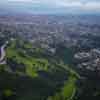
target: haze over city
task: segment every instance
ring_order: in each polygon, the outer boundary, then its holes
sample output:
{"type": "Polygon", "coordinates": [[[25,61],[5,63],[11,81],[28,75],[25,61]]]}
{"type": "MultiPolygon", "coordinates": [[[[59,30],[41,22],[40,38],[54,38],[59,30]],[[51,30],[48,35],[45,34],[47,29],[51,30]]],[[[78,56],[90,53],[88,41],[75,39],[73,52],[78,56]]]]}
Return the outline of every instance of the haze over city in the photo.
{"type": "Polygon", "coordinates": [[[50,14],[50,13],[52,14],[63,13],[67,14],[65,13],[100,13],[100,1],[98,0],[0,0],[0,10],[1,14],[3,13],[7,14],[5,13],[29,13],[33,14],[38,13],[38,14],[41,13],[39,14],[43,13],[41,14],[45,13],[50,14]]]}

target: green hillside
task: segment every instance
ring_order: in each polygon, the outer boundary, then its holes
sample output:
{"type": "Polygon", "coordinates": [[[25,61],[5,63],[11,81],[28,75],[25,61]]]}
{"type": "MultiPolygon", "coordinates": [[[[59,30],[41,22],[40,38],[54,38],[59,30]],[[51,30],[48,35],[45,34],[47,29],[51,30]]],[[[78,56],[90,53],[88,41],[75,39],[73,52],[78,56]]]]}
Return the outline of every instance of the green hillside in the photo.
{"type": "Polygon", "coordinates": [[[17,40],[10,41],[6,49],[6,56],[7,64],[3,65],[0,65],[0,79],[2,80],[0,83],[0,87],[2,91],[1,92],[1,96],[3,93],[3,98],[7,98],[7,100],[15,100],[72,100],[77,90],[76,82],[79,77],[77,73],[76,72],[72,70],[70,66],[66,64],[64,64],[63,59],[59,59],[59,61],[55,56],[51,54],[51,55],[46,52],[46,50],[40,47],[34,46],[30,43],[27,42],[23,40],[15,39],[17,40]]]}

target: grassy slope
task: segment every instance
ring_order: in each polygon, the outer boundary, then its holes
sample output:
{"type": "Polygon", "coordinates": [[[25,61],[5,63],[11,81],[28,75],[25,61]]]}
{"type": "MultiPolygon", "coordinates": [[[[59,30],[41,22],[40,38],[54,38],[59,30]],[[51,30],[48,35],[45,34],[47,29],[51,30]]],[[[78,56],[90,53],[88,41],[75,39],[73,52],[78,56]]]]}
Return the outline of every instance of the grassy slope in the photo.
{"type": "MultiPolygon", "coordinates": [[[[20,50],[22,49],[17,50],[16,47],[16,43],[15,42],[13,43],[8,47],[6,51],[7,51],[7,59],[11,58],[12,59],[16,61],[18,63],[23,63],[25,66],[27,76],[28,75],[32,77],[38,76],[37,75],[36,69],[37,70],[45,70],[46,72],[48,65],[48,60],[44,59],[40,59],[28,56],[23,57],[25,56],[21,56],[26,54],[24,54],[24,49],[20,50]]],[[[29,45],[27,44],[26,43],[25,48],[31,48],[30,45],[29,43],[29,45]]]]}
{"type": "MultiPolygon", "coordinates": [[[[34,79],[35,78],[37,77],[38,78],[42,76],[39,76],[38,71],[50,72],[50,75],[52,72],[55,78],[56,76],[60,78],[58,74],[57,76],[55,72],[59,71],[58,70],[62,71],[60,73],[63,75],[62,73],[64,73],[68,72],[70,74],[67,76],[67,75],[65,76],[69,79],[65,81],[64,82],[64,86],[61,87],[59,92],[55,92],[57,93],[53,95],[55,96],[52,96],[48,97],[48,100],[64,100],[68,99],[68,100],[73,98],[73,95],[77,88],[75,82],[76,84],[76,81],[79,76],[75,71],[70,68],[69,67],[68,65],[64,65],[63,61],[59,62],[60,63],[56,62],[55,63],[55,64],[52,63],[48,61],[48,59],[44,57],[40,58],[42,57],[34,57],[34,55],[29,56],[26,51],[29,50],[33,50],[32,47],[32,45],[27,43],[23,43],[23,41],[14,41],[10,43],[6,50],[7,54],[7,59],[13,59],[16,63],[20,64],[24,64],[25,68],[25,73],[21,72],[18,70],[17,69],[15,73],[21,75],[25,74],[27,76],[34,79]],[[18,44],[19,42],[20,46],[18,44]],[[51,73],[50,71],[51,69],[51,73]]],[[[48,88],[48,91],[50,91],[51,91],[50,88],[51,87],[51,89],[56,88],[58,88],[58,86],[56,86],[56,83],[59,83],[59,81],[57,82],[56,81],[52,79],[53,80],[49,79],[44,79],[43,77],[42,81],[43,79],[44,84],[49,84],[45,87],[45,89],[48,88]],[[49,86],[48,85],[51,85],[49,86]]],[[[31,92],[28,93],[30,93],[29,96],[24,96],[20,98],[23,100],[23,99],[26,100],[30,97],[30,100],[33,98],[37,98],[38,97],[32,94],[31,96],[30,96],[31,92]]],[[[40,96],[35,100],[41,100],[47,96],[49,94],[46,94],[47,92],[44,92],[46,96],[40,96]],[[40,99],[38,98],[42,98],[42,99],[40,99]]],[[[37,95],[39,95],[38,92],[39,91],[41,90],[39,90],[37,88],[37,95]]],[[[40,49],[36,52],[40,52],[42,50],[40,49]]],[[[11,67],[7,65],[5,66],[9,67],[8,70],[11,67]]],[[[42,89],[44,90],[41,91],[43,91],[47,91],[47,90],[42,89]]],[[[17,67],[15,63],[16,69],[18,66],[17,67]]],[[[39,83],[41,84],[41,80],[39,83]]],[[[34,90],[30,90],[33,91],[34,94],[34,90]]],[[[64,75],[63,77],[65,77],[64,75]]],[[[30,86],[31,88],[31,85],[30,86]]]]}
{"type": "Polygon", "coordinates": [[[73,100],[74,97],[77,89],[76,84],[77,78],[75,77],[76,76],[70,75],[68,80],[64,82],[64,86],[61,88],[60,92],[58,92],[53,96],[51,96],[47,99],[50,100],[73,100]]]}

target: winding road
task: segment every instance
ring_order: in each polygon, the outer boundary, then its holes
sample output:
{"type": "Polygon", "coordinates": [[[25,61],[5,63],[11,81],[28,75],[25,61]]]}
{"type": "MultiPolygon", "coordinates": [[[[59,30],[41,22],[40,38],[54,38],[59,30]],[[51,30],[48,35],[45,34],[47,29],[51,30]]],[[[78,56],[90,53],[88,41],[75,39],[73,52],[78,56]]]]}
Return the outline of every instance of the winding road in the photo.
{"type": "Polygon", "coordinates": [[[6,54],[5,47],[7,46],[8,42],[7,40],[6,43],[1,46],[0,49],[0,65],[6,64],[5,58],[6,54]]]}

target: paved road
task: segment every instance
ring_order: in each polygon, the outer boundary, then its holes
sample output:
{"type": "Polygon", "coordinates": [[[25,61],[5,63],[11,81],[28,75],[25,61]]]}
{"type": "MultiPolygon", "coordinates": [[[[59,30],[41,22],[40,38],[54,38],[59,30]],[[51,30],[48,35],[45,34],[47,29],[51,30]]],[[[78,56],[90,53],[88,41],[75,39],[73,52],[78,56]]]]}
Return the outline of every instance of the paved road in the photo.
{"type": "Polygon", "coordinates": [[[0,55],[1,53],[0,58],[0,63],[1,65],[6,63],[5,58],[6,54],[5,47],[7,46],[8,42],[7,42],[1,46],[0,49],[0,55]]]}

